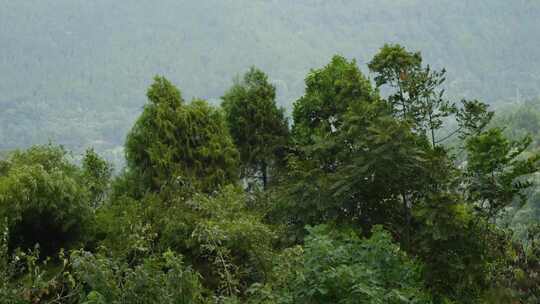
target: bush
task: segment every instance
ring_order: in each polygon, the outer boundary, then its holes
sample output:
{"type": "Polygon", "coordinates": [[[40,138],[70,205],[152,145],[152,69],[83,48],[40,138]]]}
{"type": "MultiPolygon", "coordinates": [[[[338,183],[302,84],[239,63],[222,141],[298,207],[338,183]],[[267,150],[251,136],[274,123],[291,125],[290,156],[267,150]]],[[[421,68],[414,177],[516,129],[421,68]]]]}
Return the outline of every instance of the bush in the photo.
{"type": "Polygon", "coordinates": [[[429,303],[430,300],[423,288],[420,265],[409,258],[392,240],[390,235],[379,226],[374,227],[370,239],[360,239],[354,231],[338,230],[328,225],[309,227],[304,247],[287,249],[279,260],[274,272],[277,277],[265,286],[256,285],[250,290],[254,294],[252,303],[386,303],[429,303]]]}
{"type": "Polygon", "coordinates": [[[161,255],[157,255],[146,257],[140,265],[132,266],[120,260],[109,258],[102,254],[94,254],[83,251],[75,251],[71,254],[72,272],[73,278],[81,284],[81,295],[82,303],[89,304],[151,303],[176,304],[190,304],[203,303],[203,289],[199,281],[199,275],[189,267],[184,266],[182,257],[170,251],[165,252],[161,255]]]}

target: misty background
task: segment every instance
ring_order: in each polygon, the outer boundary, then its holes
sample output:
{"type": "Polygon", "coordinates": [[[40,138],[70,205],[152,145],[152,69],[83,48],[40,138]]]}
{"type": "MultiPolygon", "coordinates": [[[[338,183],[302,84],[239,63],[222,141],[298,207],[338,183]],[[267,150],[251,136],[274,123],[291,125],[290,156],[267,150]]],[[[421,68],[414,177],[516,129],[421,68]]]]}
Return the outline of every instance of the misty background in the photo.
{"type": "Polygon", "coordinates": [[[122,145],[126,134],[146,101],[145,92],[155,74],[166,76],[180,88],[185,98],[200,97],[216,103],[235,78],[253,64],[268,73],[277,87],[279,104],[290,109],[292,104],[303,93],[305,75],[312,69],[325,65],[335,53],[355,59],[367,75],[366,64],[384,43],[399,43],[412,50],[421,51],[425,62],[437,68],[447,67],[448,72],[447,93],[454,98],[476,98],[494,105],[540,97],[540,40],[535,34],[540,28],[540,1],[530,0],[376,0],[162,0],[158,1],[62,0],[0,0],[0,150],[9,150],[52,141],[78,152],[92,146],[110,160],[119,164],[123,158],[122,145]]]}

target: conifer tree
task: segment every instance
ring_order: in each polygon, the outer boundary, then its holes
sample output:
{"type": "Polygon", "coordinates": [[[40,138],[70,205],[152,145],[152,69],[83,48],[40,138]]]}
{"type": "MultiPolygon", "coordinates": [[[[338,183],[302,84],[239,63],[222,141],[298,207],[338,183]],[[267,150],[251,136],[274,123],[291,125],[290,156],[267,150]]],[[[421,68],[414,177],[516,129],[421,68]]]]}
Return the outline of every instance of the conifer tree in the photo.
{"type": "Polygon", "coordinates": [[[178,186],[196,191],[211,192],[223,185],[236,182],[238,175],[238,153],[229,134],[222,112],[202,100],[194,100],[188,105],[183,99],[179,90],[163,77],[156,77],[147,94],[149,102],[127,137],[126,144],[126,155],[128,168],[131,174],[135,174],[147,190],[157,191],[166,186],[178,186]]]}
{"type": "Polygon", "coordinates": [[[242,176],[248,179],[254,177],[260,180],[265,190],[269,180],[269,174],[282,164],[289,136],[288,123],[285,117],[283,108],[279,108],[276,104],[276,87],[270,83],[266,74],[253,66],[247,73],[228,90],[222,98],[227,122],[232,136],[239,150],[242,164],[242,176]]]}

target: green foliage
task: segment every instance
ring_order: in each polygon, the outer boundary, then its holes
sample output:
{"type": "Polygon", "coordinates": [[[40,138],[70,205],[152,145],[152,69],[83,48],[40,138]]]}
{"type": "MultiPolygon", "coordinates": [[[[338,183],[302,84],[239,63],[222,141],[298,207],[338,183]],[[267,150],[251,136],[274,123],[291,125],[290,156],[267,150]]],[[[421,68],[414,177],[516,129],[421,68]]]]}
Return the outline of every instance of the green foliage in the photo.
{"type": "MultiPolygon", "coordinates": [[[[290,156],[287,180],[278,195],[283,204],[276,206],[277,216],[297,234],[305,224],[315,225],[329,222],[348,223],[367,231],[377,224],[382,224],[389,228],[407,251],[418,256],[426,265],[424,276],[427,286],[440,301],[475,302],[490,287],[496,275],[493,270],[507,253],[496,246],[500,241],[499,231],[487,222],[517,198],[521,197],[531,184],[523,178],[539,170],[536,165],[538,156],[533,154],[527,160],[518,157],[528,145],[527,141],[511,144],[500,134],[500,142],[481,142],[480,137],[494,131],[483,131],[493,116],[485,104],[475,101],[463,101],[463,106],[459,108],[443,100],[440,88],[445,74],[422,67],[419,54],[409,53],[399,46],[385,46],[371,64],[381,84],[389,84],[394,90],[387,99],[357,99],[340,109],[330,109],[321,129],[316,124],[309,130],[315,134],[294,132],[297,155],[290,156]],[[468,150],[467,166],[460,166],[450,150],[438,143],[455,134],[466,141],[468,150]],[[453,114],[458,128],[442,139],[436,138],[434,131],[441,129],[443,120],[453,114]],[[495,192],[481,191],[479,187],[491,181],[492,172],[498,179],[492,184],[500,188],[495,192]],[[492,210],[479,194],[496,196],[498,208],[492,210]],[[482,162],[496,162],[496,170],[491,172],[482,162]],[[496,156],[495,149],[502,149],[501,157],[496,156]]],[[[301,130],[306,121],[316,121],[298,111],[292,131],[301,130]]],[[[316,109],[324,109],[320,104],[300,99],[297,105],[310,104],[316,109]]],[[[334,82],[320,94],[324,94],[340,87],[340,82],[334,82]]]]}
{"type": "Polygon", "coordinates": [[[424,279],[436,298],[441,299],[449,298],[460,303],[474,303],[491,286],[496,284],[496,278],[492,277],[492,267],[505,253],[503,248],[506,243],[499,238],[497,228],[486,224],[475,216],[473,209],[463,201],[459,194],[441,193],[427,197],[425,203],[419,204],[414,211],[414,216],[418,224],[412,241],[414,245],[412,250],[425,264],[424,279]]]}
{"type": "Polygon", "coordinates": [[[493,128],[468,139],[466,146],[468,154],[467,174],[470,185],[468,194],[470,200],[477,204],[481,211],[485,212],[488,218],[492,218],[511,205],[515,198],[519,196],[523,204],[526,197],[524,191],[533,185],[532,181],[528,179],[530,175],[538,171],[540,155],[533,155],[525,158],[521,157],[523,152],[529,147],[531,140],[528,136],[520,140],[509,140],[505,138],[501,129],[493,128]]]}
{"type": "Polygon", "coordinates": [[[131,266],[122,261],[118,261],[100,254],[94,254],[83,251],[76,251],[71,253],[70,260],[72,269],[70,274],[80,286],[80,296],[82,304],[129,303],[154,303],[189,304],[204,303],[203,289],[200,283],[198,274],[189,267],[185,266],[182,257],[170,251],[166,251],[161,255],[149,256],[143,259],[140,265],[131,266]]]}
{"type": "Polygon", "coordinates": [[[16,294],[11,285],[12,285],[10,281],[13,276],[13,268],[10,259],[8,244],[9,240],[9,231],[5,222],[0,225],[2,229],[2,234],[0,240],[0,296],[5,302],[9,303],[13,303],[15,300],[16,294]]]}
{"type": "Polygon", "coordinates": [[[294,158],[289,169],[290,180],[286,186],[286,199],[291,205],[292,210],[287,210],[287,215],[295,217],[293,221],[300,229],[307,224],[319,224],[329,220],[354,223],[368,229],[374,224],[389,224],[396,220],[396,213],[401,213],[403,201],[420,189],[428,186],[425,156],[424,148],[428,145],[422,145],[422,139],[417,137],[407,129],[407,124],[394,120],[384,103],[376,101],[372,103],[360,102],[349,109],[339,134],[318,138],[314,145],[307,147],[306,159],[294,158]],[[333,162],[316,159],[322,155],[331,155],[333,162]]]}
{"type": "Polygon", "coordinates": [[[440,144],[454,135],[459,134],[461,139],[481,131],[491,120],[494,113],[487,111],[487,105],[478,101],[461,100],[462,105],[459,109],[455,104],[445,98],[442,86],[446,80],[446,70],[436,71],[428,65],[424,67],[422,63],[422,55],[418,52],[409,52],[399,44],[383,46],[368,65],[371,72],[375,72],[375,81],[378,87],[386,88],[390,91],[387,99],[393,111],[393,115],[398,118],[409,122],[414,130],[420,134],[429,137],[433,146],[440,144]],[[454,116],[458,128],[443,137],[438,137],[438,133],[450,116],[454,116]]]}
{"type": "Polygon", "coordinates": [[[302,231],[304,226],[308,224],[314,225],[333,219],[348,220],[350,214],[355,214],[358,209],[354,199],[347,204],[333,197],[334,185],[340,182],[337,171],[345,167],[358,147],[350,141],[351,138],[346,135],[352,119],[348,113],[356,109],[361,116],[355,128],[365,131],[372,126],[372,119],[380,114],[384,116],[386,108],[378,99],[368,80],[362,74],[354,61],[349,62],[343,57],[335,56],[327,66],[317,70],[312,70],[306,79],[306,94],[295,102],[293,115],[294,119],[293,136],[295,153],[289,156],[288,170],[280,196],[285,205],[279,212],[283,222],[288,222],[298,231],[302,231]]]}
{"type": "Polygon", "coordinates": [[[304,145],[312,142],[315,136],[323,136],[326,134],[333,133],[340,129],[343,122],[345,113],[354,104],[360,102],[368,102],[376,99],[376,94],[372,89],[370,83],[361,72],[358,68],[354,60],[350,61],[340,56],[334,56],[329,64],[323,68],[311,71],[305,80],[306,84],[305,94],[294,103],[293,116],[294,123],[293,128],[293,132],[294,140],[299,144],[304,145]]]}
{"type": "MultiPolygon", "coordinates": [[[[513,104],[508,104],[498,109],[499,114],[494,120],[492,124],[494,127],[502,129],[505,136],[514,139],[522,139],[530,137],[531,142],[527,149],[519,158],[523,160],[537,153],[540,141],[540,133],[537,127],[540,121],[540,100],[530,100],[523,103],[513,104]]],[[[535,225],[540,217],[540,193],[538,187],[532,187],[528,190],[524,192],[527,194],[527,201],[523,206],[516,204],[507,214],[505,222],[510,225],[518,238],[525,240],[529,226],[535,225]]],[[[538,174],[527,178],[537,184],[538,182],[538,174]]]]}
{"type": "Polygon", "coordinates": [[[333,227],[323,225],[309,228],[309,234],[306,238],[304,248],[292,248],[286,251],[277,265],[275,271],[280,277],[275,279],[267,286],[255,286],[251,291],[255,294],[253,303],[430,303],[429,297],[424,290],[421,278],[421,266],[413,261],[396,245],[392,241],[391,235],[380,227],[375,227],[369,239],[360,239],[357,234],[350,230],[337,230],[333,227]],[[273,293],[267,293],[269,287],[273,293]]]}
{"type": "Polygon", "coordinates": [[[201,273],[204,285],[214,290],[217,296],[226,297],[241,295],[252,282],[267,280],[269,265],[273,252],[272,245],[276,238],[273,228],[263,223],[263,214],[249,208],[247,196],[239,187],[229,186],[212,195],[199,193],[186,198],[179,191],[162,196],[150,194],[140,201],[124,198],[98,212],[98,221],[104,229],[102,245],[113,250],[115,256],[122,256],[131,261],[138,261],[149,252],[156,251],[160,252],[170,248],[185,255],[186,259],[201,273]]]}
{"type": "Polygon", "coordinates": [[[40,244],[42,252],[47,256],[56,253],[60,248],[77,244],[85,240],[85,230],[92,216],[89,200],[88,191],[81,177],[80,169],[70,163],[65,152],[61,147],[49,146],[37,146],[23,152],[15,152],[8,158],[7,165],[9,169],[0,177],[0,218],[7,218],[10,231],[10,246],[12,250],[19,247],[26,249],[33,248],[36,243],[40,244]]]}
{"type": "Polygon", "coordinates": [[[4,254],[3,266],[7,265],[12,272],[6,272],[4,268],[0,269],[2,276],[0,283],[0,294],[3,303],[11,304],[49,303],[84,304],[139,303],[144,304],[157,303],[209,303],[204,300],[203,294],[204,290],[199,281],[199,275],[188,266],[185,266],[182,257],[168,250],[160,255],[147,255],[137,264],[129,264],[121,258],[108,256],[103,253],[94,254],[83,250],[74,250],[67,256],[62,253],[58,256],[59,266],[53,268],[49,266],[50,259],[40,263],[39,251],[32,251],[28,253],[19,252],[11,259],[4,254]]]}
{"type": "Polygon", "coordinates": [[[232,138],[239,150],[242,164],[242,176],[249,179],[256,178],[260,180],[263,188],[267,188],[269,172],[277,173],[275,169],[283,165],[289,135],[288,122],[284,115],[284,109],[276,107],[276,87],[270,83],[265,73],[253,67],[243,76],[242,81],[238,81],[224,94],[222,105],[226,114],[226,118],[232,138]]]}
{"type": "Polygon", "coordinates": [[[112,204],[105,205],[98,209],[96,213],[96,221],[98,241],[101,246],[107,248],[117,257],[121,257],[129,261],[138,261],[143,257],[153,250],[157,235],[151,224],[151,214],[149,210],[155,204],[155,200],[150,197],[140,201],[124,196],[114,200],[112,204]]]}
{"type": "Polygon", "coordinates": [[[149,190],[156,191],[169,184],[209,192],[216,190],[219,186],[236,182],[237,178],[237,165],[238,153],[233,144],[225,123],[222,113],[201,100],[195,100],[190,104],[185,104],[178,90],[167,79],[160,77],[156,77],[147,94],[149,102],[126,139],[126,157],[129,170],[141,179],[143,185],[149,190]]]}
{"type": "Polygon", "coordinates": [[[374,57],[368,65],[371,71],[377,74],[374,79],[376,84],[378,87],[387,84],[394,88],[399,90],[404,82],[414,73],[421,68],[422,60],[421,54],[418,52],[413,53],[405,50],[405,48],[399,45],[395,45],[385,44],[374,57]]]}
{"type": "Polygon", "coordinates": [[[83,179],[85,180],[86,186],[90,192],[91,198],[91,202],[94,208],[100,205],[104,201],[109,188],[110,181],[112,176],[112,166],[99,156],[93,149],[88,149],[82,161],[83,179]]]}
{"type": "Polygon", "coordinates": [[[528,227],[526,240],[523,245],[518,247],[516,251],[516,255],[512,262],[512,267],[508,269],[512,272],[508,278],[510,284],[517,293],[520,299],[525,303],[532,303],[540,301],[540,226],[537,224],[533,224],[528,227]]]}
{"type": "Polygon", "coordinates": [[[3,269],[0,269],[0,274],[2,278],[0,282],[0,299],[2,299],[2,303],[11,304],[56,303],[78,303],[78,292],[76,283],[70,280],[70,276],[67,270],[68,261],[62,251],[58,254],[59,266],[55,267],[51,267],[51,258],[47,257],[43,259],[37,246],[32,250],[26,252],[18,251],[11,255],[7,255],[7,248],[8,230],[5,230],[3,240],[0,240],[0,255],[3,269]]]}
{"type": "Polygon", "coordinates": [[[445,70],[437,71],[423,65],[421,56],[398,45],[385,45],[370,63],[377,88],[361,73],[355,62],[336,55],[327,66],[311,71],[306,78],[306,92],[294,105],[291,141],[283,111],[275,105],[276,89],[262,71],[253,68],[223,96],[223,112],[198,99],[186,104],[179,90],[163,77],[157,77],[146,93],[149,101],[126,140],[127,167],[113,180],[111,166],[90,148],[77,166],[63,148],[49,145],[11,153],[0,162],[0,218],[4,218],[0,243],[0,302],[19,304],[42,303],[90,304],[121,303],[214,303],[218,304],[327,303],[534,303],[538,301],[539,229],[528,223],[537,216],[534,209],[521,217],[519,235],[504,227],[521,203],[539,193],[532,190],[540,156],[531,149],[532,138],[509,139],[502,128],[486,129],[494,116],[483,102],[463,100],[460,107],[444,99],[445,70]],[[263,187],[241,189],[239,176],[248,184],[260,176],[263,187]],[[455,149],[441,144],[455,136],[455,149]],[[443,128],[446,122],[455,128],[452,132],[443,128]],[[273,187],[265,187],[270,176],[273,187]]]}
{"type": "Polygon", "coordinates": [[[488,110],[488,105],[479,101],[475,100],[470,101],[462,100],[463,105],[461,109],[457,111],[456,116],[456,120],[458,124],[459,128],[454,132],[459,132],[461,139],[465,139],[470,136],[476,135],[485,129],[491,121],[494,115],[494,112],[488,110]]]}
{"type": "MultiPolygon", "coordinates": [[[[435,111],[441,110],[441,106],[434,103],[442,99],[442,93],[438,94],[439,100],[433,100],[434,90],[436,86],[441,84],[444,78],[444,71],[431,77],[429,67],[424,70],[422,66],[422,58],[419,52],[414,53],[406,51],[405,48],[399,45],[387,45],[383,46],[368,65],[371,72],[375,73],[375,82],[378,88],[386,84],[392,91],[387,98],[395,116],[413,123],[415,127],[420,128],[424,119],[426,114],[431,117],[435,111]],[[432,87],[429,82],[434,82],[432,87]]],[[[445,116],[446,112],[440,115],[445,116]]]]}
{"type": "Polygon", "coordinates": [[[540,99],[534,99],[521,103],[512,103],[500,106],[497,110],[498,115],[494,120],[492,125],[495,127],[503,128],[506,135],[512,138],[522,138],[526,136],[531,136],[532,139],[531,148],[537,148],[540,143],[540,99]]]}
{"type": "Polygon", "coordinates": [[[261,215],[248,209],[245,195],[237,189],[228,188],[215,197],[196,197],[191,205],[202,217],[197,221],[192,235],[204,256],[208,257],[215,266],[220,282],[221,293],[231,296],[237,293],[236,289],[245,290],[247,284],[257,281],[267,281],[269,261],[273,253],[272,244],[276,236],[272,228],[262,222],[261,215]]]}

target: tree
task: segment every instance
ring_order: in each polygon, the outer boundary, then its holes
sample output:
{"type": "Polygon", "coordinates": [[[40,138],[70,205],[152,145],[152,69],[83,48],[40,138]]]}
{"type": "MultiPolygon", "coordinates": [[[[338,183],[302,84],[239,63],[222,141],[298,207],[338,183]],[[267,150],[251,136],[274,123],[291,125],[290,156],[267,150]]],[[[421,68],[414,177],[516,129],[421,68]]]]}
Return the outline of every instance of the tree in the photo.
{"type": "MultiPolygon", "coordinates": [[[[283,196],[282,200],[285,204],[278,213],[284,213],[276,218],[287,219],[298,232],[302,232],[305,225],[316,225],[330,219],[341,217],[343,211],[347,209],[340,200],[335,200],[332,195],[330,175],[346,162],[350,158],[348,137],[344,135],[343,126],[352,107],[362,107],[368,114],[364,117],[370,117],[380,110],[378,99],[369,82],[361,72],[354,61],[350,61],[340,56],[334,56],[329,64],[322,68],[311,71],[306,78],[306,90],[304,95],[295,102],[293,112],[294,123],[292,129],[293,145],[293,152],[288,158],[288,170],[285,182],[279,192],[283,196]]],[[[363,126],[370,124],[366,121],[363,126]]]]}
{"type": "Polygon", "coordinates": [[[414,198],[422,194],[431,184],[429,168],[427,143],[410,131],[408,125],[395,119],[384,102],[376,101],[372,103],[359,103],[348,110],[339,133],[328,137],[322,137],[306,148],[310,153],[306,160],[301,157],[291,158],[289,175],[290,179],[284,187],[286,200],[290,204],[286,212],[288,218],[293,217],[292,223],[300,229],[307,224],[315,225],[328,221],[347,222],[361,227],[367,232],[374,224],[387,224],[399,231],[403,231],[402,238],[404,244],[408,244],[410,224],[410,211],[414,198]],[[330,171],[325,162],[318,162],[319,157],[328,151],[332,151],[333,163],[330,171]],[[399,221],[397,214],[401,214],[403,221],[399,221]]]}
{"type": "Polygon", "coordinates": [[[522,206],[526,199],[525,190],[533,185],[530,176],[539,171],[540,154],[533,154],[527,157],[522,156],[533,140],[528,136],[520,140],[509,140],[503,136],[503,131],[499,128],[492,128],[468,139],[466,143],[467,155],[467,166],[466,177],[469,200],[475,205],[480,213],[488,219],[494,219],[513,203],[516,197],[520,197],[522,206]]]}
{"type": "Polygon", "coordinates": [[[388,99],[394,110],[397,115],[404,119],[409,118],[415,115],[414,110],[414,99],[416,94],[412,94],[413,84],[416,80],[417,74],[421,71],[422,58],[419,52],[412,53],[407,51],[400,45],[395,45],[385,44],[374,57],[368,65],[369,69],[376,74],[374,79],[378,88],[386,84],[396,92],[391,92],[388,99]]]}
{"type": "Polygon", "coordinates": [[[378,97],[353,61],[349,63],[341,57],[334,57],[331,63],[323,69],[311,72],[306,81],[306,93],[295,105],[295,123],[293,127],[297,154],[289,158],[289,179],[284,187],[285,200],[288,204],[286,217],[300,230],[307,224],[315,225],[329,221],[349,222],[360,226],[367,232],[373,225],[387,223],[398,213],[402,213],[405,226],[403,240],[409,240],[410,212],[413,197],[430,184],[425,155],[429,150],[426,140],[411,131],[409,122],[394,118],[392,106],[378,97]]]}
{"type": "Polygon", "coordinates": [[[375,80],[377,87],[387,86],[392,90],[387,99],[394,111],[394,115],[413,124],[413,128],[419,132],[430,137],[433,147],[436,143],[435,131],[442,127],[444,119],[456,111],[454,105],[444,99],[444,90],[439,87],[445,82],[446,70],[436,71],[428,67],[422,67],[422,55],[418,52],[410,52],[398,44],[393,45],[385,44],[368,65],[370,71],[375,72],[375,80]]]}
{"type": "MultiPolygon", "coordinates": [[[[293,132],[288,143],[287,123],[274,101],[275,89],[262,71],[253,68],[223,96],[223,109],[215,108],[198,99],[186,104],[177,88],[164,78],[158,76],[147,92],[149,101],[126,140],[127,169],[114,181],[109,194],[111,167],[90,148],[78,167],[63,148],[50,145],[12,152],[0,162],[0,284],[0,299],[9,303],[169,303],[243,303],[260,304],[293,303],[479,303],[538,302],[538,288],[540,228],[528,225],[519,236],[525,244],[515,243],[502,215],[524,202],[539,169],[540,155],[530,149],[531,137],[507,138],[503,128],[487,128],[493,116],[485,103],[467,99],[458,107],[445,101],[440,87],[445,75],[422,65],[421,56],[397,46],[385,46],[371,63],[377,84],[395,90],[383,99],[354,63],[336,55],[326,67],[309,72],[304,96],[295,103],[293,132]],[[264,187],[269,176],[273,186],[266,191],[247,191],[238,184],[237,167],[240,154],[243,177],[258,174],[264,187]],[[436,133],[450,117],[455,119],[454,131],[439,139],[436,133]],[[441,143],[454,136],[464,144],[454,150],[441,143]]],[[[535,129],[534,115],[518,114],[526,119],[520,127],[535,129]]]]}
{"type": "Polygon", "coordinates": [[[53,255],[61,248],[74,246],[83,242],[86,237],[84,233],[92,215],[88,192],[81,178],[81,170],[68,161],[67,154],[61,147],[49,146],[35,146],[23,152],[17,151],[8,158],[6,174],[0,176],[0,218],[7,218],[7,222],[10,233],[9,245],[12,250],[16,248],[29,249],[39,244],[42,253],[46,255],[53,255]]]}
{"type": "Polygon", "coordinates": [[[260,70],[253,67],[243,76],[242,81],[238,81],[223,95],[223,106],[230,132],[240,153],[240,158],[242,165],[242,177],[249,179],[256,177],[260,179],[263,189],[267,188],[269,172],[275,171],[278,167],[283,165],[289,135],[288,122],[284,115],[284,109],[277,107],[275,102],[276,92],[275,86],[270,83],[266,74],[260,70]]]}
{"type": "Polygon", "coordinates": [[[182,98],[179,90],[163,77],[156,77],[147,94],[149,102],[126,138],[126,156],[128,169],[139,178],[146,189],[153,191],[158,191],[166,186],[177,186],[189,189],[211,192],[223,185],[236,182],[238,178],[237,166],[238,154],[227,129],[222,112],[201,100],[195,100],[187,105],[182,98]]]}
{"type": "Polygon", "coordinates": [[[359,102],[369,102],[377,99],[377,95],[371,87],[370,83],[358,68],[354,60],[350,61],[341,56],[334,56],[329,64],[323,68],[311,71],[305,79],[306,87],[304,95],[294,103],[293,114],[294,123],[292,131],[295,142],[300,145],[312,143],[315,136],[320,136],[324,134],[334,133],[339,130],[342,124],[346,113],[350,106],[359,102]]]}
{"type": "Polygon", "coordinates": [[[94,208],[97,208],[105,199],[109,186],[112,175],[112,166],[103,159],[92,149],[88,149],[86,152],[82,161],[83,177],[87,188],[89,189],[91,197],[91,203],[94,208]]]}

